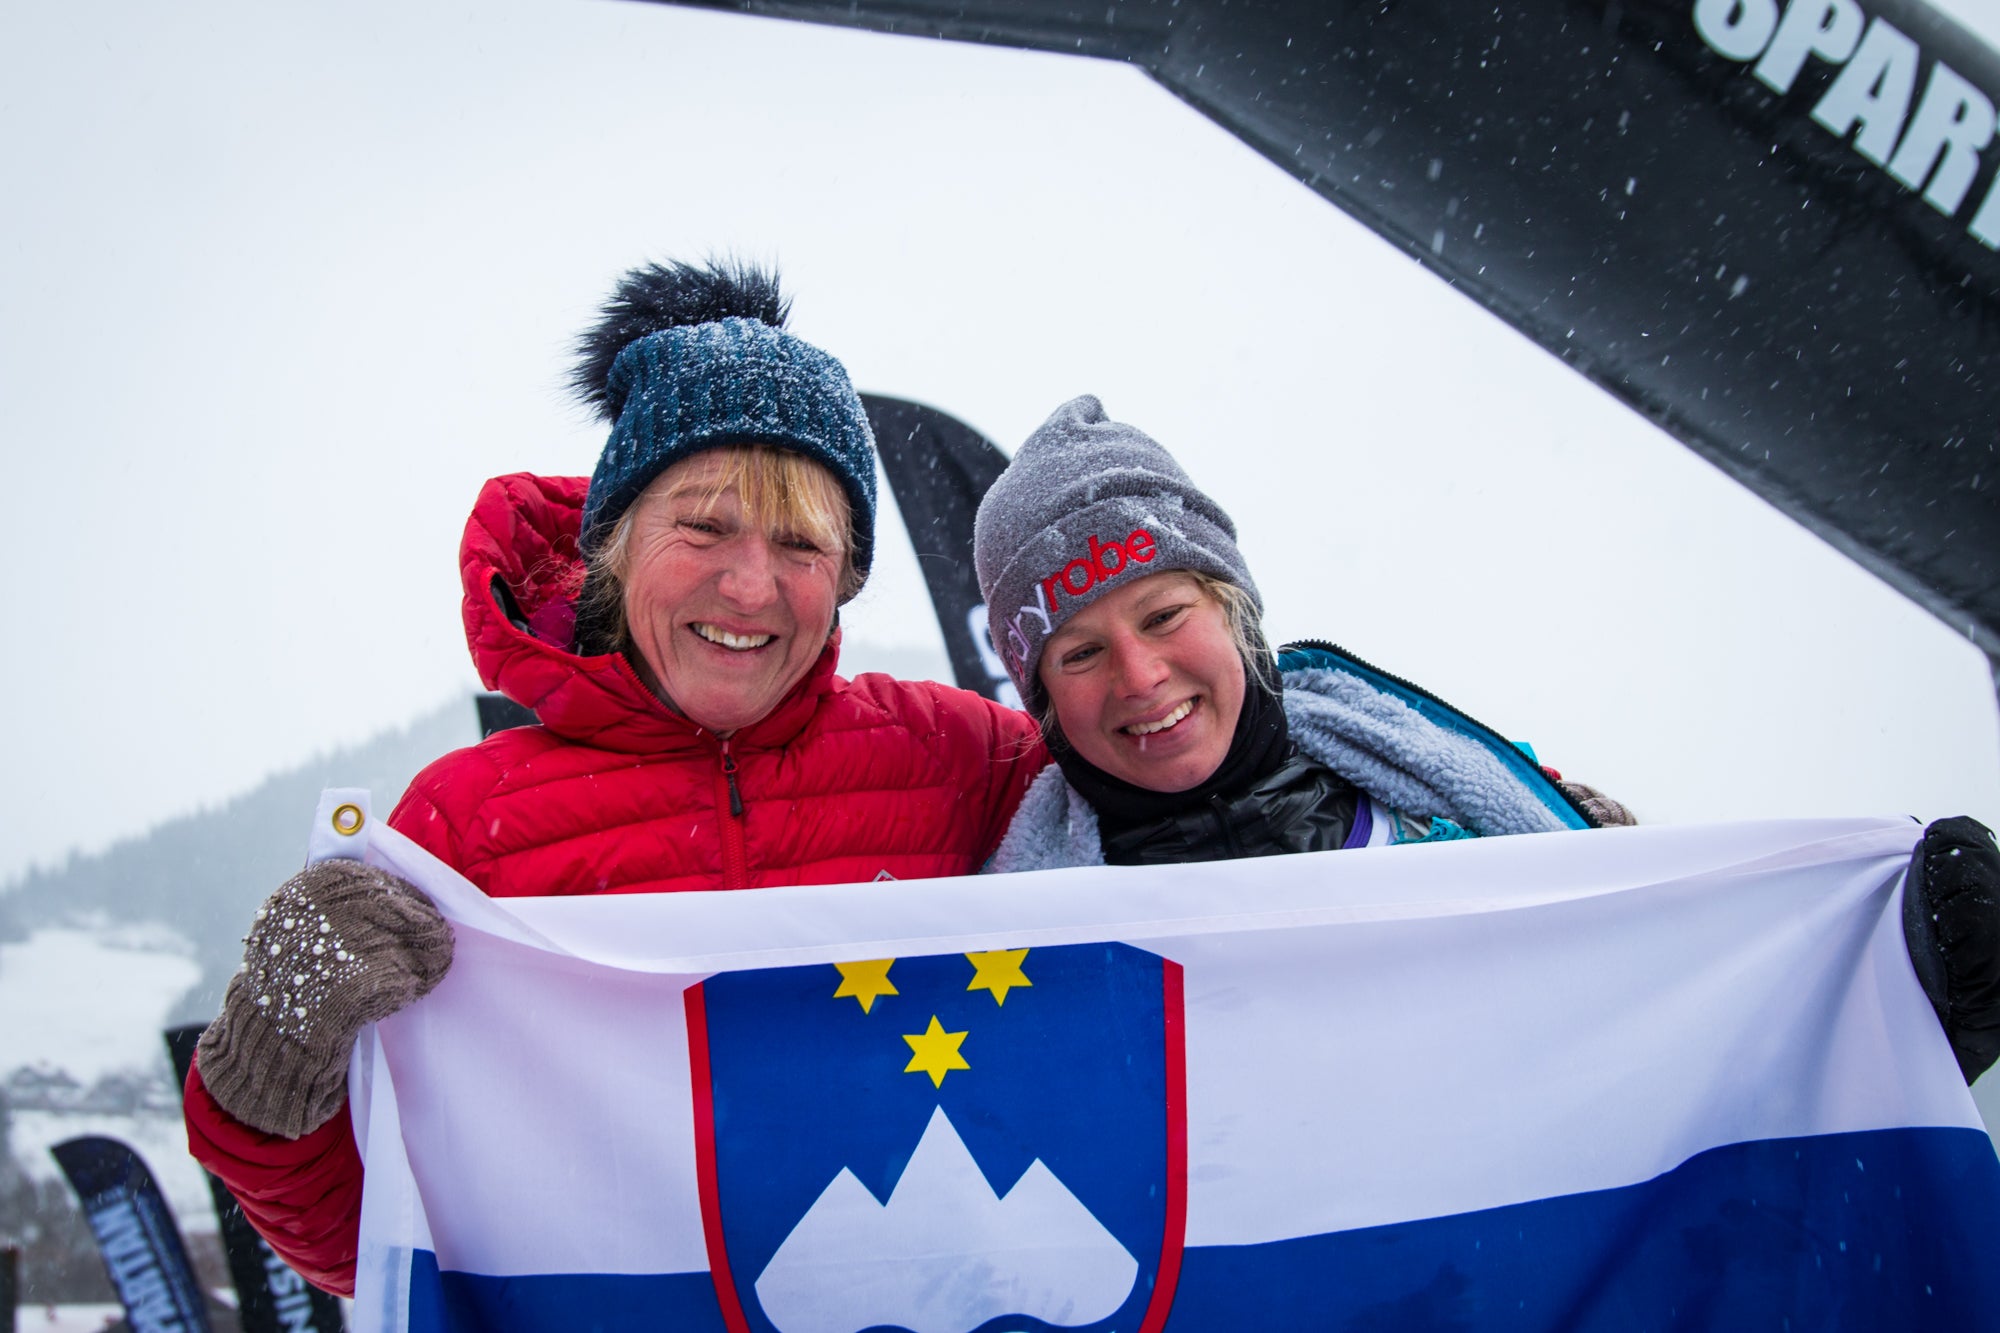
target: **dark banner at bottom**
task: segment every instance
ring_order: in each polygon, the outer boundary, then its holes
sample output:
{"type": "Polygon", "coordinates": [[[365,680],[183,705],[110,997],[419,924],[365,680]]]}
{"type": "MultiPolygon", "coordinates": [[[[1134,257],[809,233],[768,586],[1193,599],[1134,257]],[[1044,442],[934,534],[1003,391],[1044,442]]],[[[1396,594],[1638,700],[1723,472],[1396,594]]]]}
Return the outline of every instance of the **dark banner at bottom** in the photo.
{"type": "MultiPolygon", "coordinates": [[[[344,1325],[338,1298],[314,1288],[284,1262],[254,1230],[223,1183],[211,1174],[208,1178],[226,1258],[238,1296],[241,1333],[342,1333],[344,1325]]],[[[168,1029],[164,1035],[180,1086],[185,1085],[203,1027],[194,1025],[168,1029]]]]}
{"type": "Polygon", "coordinates": [[[136,1333],[210,1333],[206,1299],[195,1276],[178,1229],[149,1169],[127,1145],[107,1137],[85,1136],[64,1141],[50,1149],[79,1198],[129,1322],[136,1333]]]}

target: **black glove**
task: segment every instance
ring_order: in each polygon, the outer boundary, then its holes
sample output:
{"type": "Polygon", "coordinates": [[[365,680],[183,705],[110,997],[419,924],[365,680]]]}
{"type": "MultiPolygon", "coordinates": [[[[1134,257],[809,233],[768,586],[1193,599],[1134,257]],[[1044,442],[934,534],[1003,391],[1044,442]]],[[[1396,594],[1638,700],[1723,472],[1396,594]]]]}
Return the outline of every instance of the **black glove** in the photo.
{"type": "Polygon", "coordinates": [[[1905,884],[1904,917],[1906,944],[1917,975],[1938,1016],[1968,1085],[2000,1058],[2000,850],[1990,829],[1966,816],[1931,823],[1914,853],[1905,884]]]}

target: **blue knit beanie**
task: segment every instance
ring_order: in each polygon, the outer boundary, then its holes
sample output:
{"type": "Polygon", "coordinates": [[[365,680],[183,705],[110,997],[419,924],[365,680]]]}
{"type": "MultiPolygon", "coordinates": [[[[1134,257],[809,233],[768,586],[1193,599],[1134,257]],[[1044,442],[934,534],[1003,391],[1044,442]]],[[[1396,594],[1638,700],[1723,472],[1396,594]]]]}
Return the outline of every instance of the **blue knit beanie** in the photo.
{"type": "Polygon", "coordinates": [[[828,468],[841,483],[850,503],[855,565],[864,578],[872,561],[877,471],[872,433],[865,411],[840,362],[783,329],[790,305],[780,297],[776,276],[744,266],[716,262],[703,269],[687,264],[647,265],[622,278],[598,325],[582,336],[573,384],[613,425],[588,489],[578,545],[588,554],[651,482],[669,467],[710,447],[762,443],[797,451],[828,468]]]}

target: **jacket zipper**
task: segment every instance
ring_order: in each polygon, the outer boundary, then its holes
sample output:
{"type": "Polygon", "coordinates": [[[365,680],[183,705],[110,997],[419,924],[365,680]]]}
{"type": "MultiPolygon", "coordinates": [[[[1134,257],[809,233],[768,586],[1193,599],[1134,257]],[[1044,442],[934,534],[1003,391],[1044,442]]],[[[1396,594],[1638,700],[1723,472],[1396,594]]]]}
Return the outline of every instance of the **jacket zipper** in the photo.
{"type": "Polygon", "coordinates": [[[1298,649],[1314,649],[1332,653],[1416,696],[1451,712],[1498,744],[1519,755],[1540,773],[1551,790],[1582,819],[1587,827],[1596,827],[1595,823],[1558,783],[1541,771],[1539,761],[1533,760],[1499,733],[1428,691],[1373,664],[1326,640],[1306,639],[1285,644],[1279,650],[1279,654],[1298,649]]]}
{"type": "Polygon", "coordinates": [[[748,888],[747,853],[743,829],[744,808],[737,782],[738,766],[728,740],[723,738],[720,742],[720,773],[725,790],[717,792],[719,808],[727,807],[721,820],[723,887],[727,889],[748,888]]]}

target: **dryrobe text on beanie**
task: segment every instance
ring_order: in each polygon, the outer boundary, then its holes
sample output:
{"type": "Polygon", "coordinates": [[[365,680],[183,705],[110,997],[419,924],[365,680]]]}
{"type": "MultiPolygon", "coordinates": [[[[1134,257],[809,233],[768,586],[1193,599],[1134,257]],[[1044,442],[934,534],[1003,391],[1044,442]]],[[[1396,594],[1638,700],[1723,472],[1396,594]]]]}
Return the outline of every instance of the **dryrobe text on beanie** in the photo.
{"type": "Polygon", "coordinates": [[[1036,675],[1045,640],[1075,613],[1130,579],[1177,569],[1209,574],[1243,588],[1262,610],[1259,595],[1236,545],[1234,524],[1155,441],[1132,426],[1109,420],[1097,397],[1084,395],[1062,405],[1029,437],[983,499],[975,523],[975,565],[988,610],[990,634],[1027,706],[1038,709],[1046,698],[1036,675]]]}
{"type": "Polygon", "coordinates": [[[796,451],[827,467],[839,479],[851,505],[856,567],[864,573],[871,564],[876,491],[873,439],[865,411],[839,360],[783,330],[790,305],[779,296],[777,277],[745,266],[656,264],[632,270],[620,282],[599,323],[579,340],[574,386],[613,426],[590,483],[579,544],[588,553],[652,481],[673,464],[711,447],[764,442],[796,451]]]}

